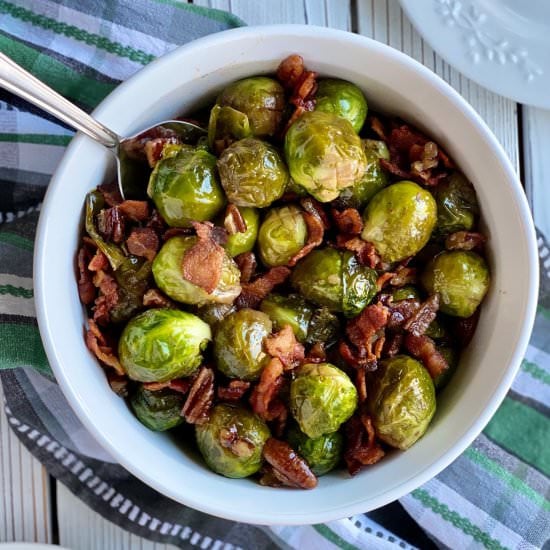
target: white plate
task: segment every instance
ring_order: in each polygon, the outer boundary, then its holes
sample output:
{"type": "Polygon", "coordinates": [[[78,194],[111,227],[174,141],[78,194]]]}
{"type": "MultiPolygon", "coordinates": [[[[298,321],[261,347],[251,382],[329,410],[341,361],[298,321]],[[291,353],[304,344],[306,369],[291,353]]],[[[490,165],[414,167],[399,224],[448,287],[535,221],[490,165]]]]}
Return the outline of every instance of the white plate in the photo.
{"type": "Polygon", "coordinates": [[[400,0],[402,7],[418,31],[438,54],[469,78],[493,91],[522,103],[550,109],[550,2],[546,0],[400,0]]]}

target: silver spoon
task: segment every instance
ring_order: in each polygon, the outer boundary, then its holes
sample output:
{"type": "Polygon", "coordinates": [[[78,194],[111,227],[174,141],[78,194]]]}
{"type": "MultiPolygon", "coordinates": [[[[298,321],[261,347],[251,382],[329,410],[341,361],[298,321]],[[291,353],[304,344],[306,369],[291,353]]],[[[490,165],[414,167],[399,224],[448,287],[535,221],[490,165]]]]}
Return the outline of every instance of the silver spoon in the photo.
{"type": "Polygon", "coordinates": [[[64,122],[75,129],[81,131],[105,147],[114,154],[116,160],[118,187],[123,199],[135,193],[135,175],[143,172],[143,165],[137,162],[127,154],[124,146],[137,137],[146,132],[153,132],[165,129],[171,130],[184,143],[195,143],[198,139],[206,134],[206,130],[189,122],[173,120],[164,121],[144,129],[130,137],[123,138],[102,124],[60,95],[28,72],[0,51],[0,86],[30,102],[64,122]]]}

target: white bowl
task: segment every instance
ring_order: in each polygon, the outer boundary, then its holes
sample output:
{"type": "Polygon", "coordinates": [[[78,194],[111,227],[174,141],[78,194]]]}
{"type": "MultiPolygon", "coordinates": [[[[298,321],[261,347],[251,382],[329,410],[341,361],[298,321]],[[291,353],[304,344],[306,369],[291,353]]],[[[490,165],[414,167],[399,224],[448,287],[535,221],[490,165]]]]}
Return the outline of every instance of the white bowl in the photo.
{"type": "Polygon", "coordinates": [[[64,394],[86,427],[124,467],[161,493],[199,510],[229,519],[262,524],[301,524],[322,522],[374,509],[408,493],[437,474],[463,452],[490,419],[509,388],[525,350],[534,319],[538,282],[537,255],[534,230],[523,190],[505,153],[480,117],[451,87],[423,66],[398,51],[359,35],[309,26],[287,25],[235,29],[197,40],[152,63],[114,91],[93,113],[98,119],[125,136],[153,123],[190,110],[211,97],[224,85],[241,77],[272,72],[286,55],[300,53],[309,67],[323,74],[351,80],[364,90],[372,107],[400,116],[424,129],[448,151],[476,187],[489,240],[489,257],[493,283],[484,304],[478,329],[452,381],[439,398],[438,411],[426,435],[406,453],[395,453],[351,479],[343,470],[321,478],[318,488],[312,491],[264,488],[252,480],[231,480],[212,473],[194,453],[183,450],[170,437],[150,431],[135,419],[124,402],[110,390],[103,372],[84,344],[83,331],[85,319],[77,292],[74,266],[85,194],[104,179],[110,154],[81,134],[72,141],[49,186],[38,229],[35,258],[35,297],[39,324],[47,355],[64,394]]]}

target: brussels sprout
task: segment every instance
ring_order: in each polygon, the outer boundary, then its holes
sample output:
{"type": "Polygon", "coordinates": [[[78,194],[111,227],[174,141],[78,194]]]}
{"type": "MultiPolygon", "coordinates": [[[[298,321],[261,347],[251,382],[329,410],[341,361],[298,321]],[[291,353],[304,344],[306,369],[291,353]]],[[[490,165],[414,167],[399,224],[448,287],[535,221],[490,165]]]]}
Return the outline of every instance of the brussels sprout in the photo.
{"type": "Polygon", "coordinates": [[[247,115],[229,106],[225,106],[215,105],[211,110],[208,129],[208,144],[211,150],[219,154],[228,146],[235,141],[249,137],[253,135],[247,115]]]}
{"type": "Polygon", "coordinates": [[[273,323],[274,330],[279,331],[286,325],[290,325],[298,341],[305,342],[307,338],[311,319],[313,314],[313,309],[301,296],[294,294],[283,296],[276,294],[270,294],[261,302],[260,307],[261,311],[268,315],[273,323]]]}
{"type": "Polygon", "coordinates": [[[185,397],[182,393],[167,388],[154,391],[147,390],[140,384],[136,391],[132,396],[130,400],[130,404],[137,418],[147,427],[152,430],[159,431],[163,431],[168,430],[177,426],[183,422],[181,411],[185,401],[185,397]]]}
{"type": "Polygon", "coordinates": [[[216,158],[203,149],[184,145],[180,146],[171,145],[168,154],[158,161],[150,177],[149,184],[147,191],[163,218],[170,227],[184,227],[189,226],[191,221],[200,221],[211,220],[223,207],[225,203],[224,193],[219,183],[216,168],[216,158]]]}
{"type": "Polygon", "coordinates": [[[367,167],[367,161],[360,139],[353,129],[350,122],[335,115],[318,111],[305,113],[293,123],[286,134],[284,147],[286,160],[293,180],[304,188],[319,201],[328,202],[336,199],[342,190],[353,185],[361,179],[367,167]]]}
{"type": "Polygon", "coordinates": [[[471,183],[460,172],[455,172],[435,187],[434,194],[437,205],[437,229],[438,233],[445,235],[461,230],[468,230],[472,229],[479,214],[479,208],[475,191],[471,183]]]}
{"type": "Polygon", "coordinates": [[[359,209],[363,208],[376,193],[388,185],[388,178],[385,170],[380,166],[380,158],[389,159],[389,151],[386,145],[383,141],[364,139],[362,142],[367,161],[367,166],[362,178],[352,186],[344,189],[336,200],[339,207],[344,208],[350,207],[359,209]]]}
{"type": "Polygon", "coordinates": [[[215,472],[230,478],[243,478],[258,472],[263,462],[262,453],[263,447],[270,435],[269,428],[259,417],[243,407],[230,404],[219,404],[211,410],[208,422],[196,426],[196,439],[198,447],[207,465],[215,472]]]}
{"type": "Polygon", "coordinates": [[[263,351],[263,340],[272,332],[272,323],[268,315],[260,311],[245,308],[235,312],[224,318],[217,326],[214,341],[214,352],[218,369],[228,377],[249,380],[256,380],[259,376],[261,371],[269,360],[269,356],[263,351]]]}
{"type": "Polygon", "coordinates": [[[211,303],[200,307],[196,312],[197,316],[212,327],[213,327],[227,316],[236,311],[236,307],[232,304],[216,303],[211,303]]]}
{"type": "Polygon", "coordinates": [[[357,134],[360,131],[366,118],[367,112],[367,102],[365,97],[361,90],[355,85],[345,80],[333,79],[323,79],[318,82],[318,88],[316,94],[316,98],[315,111],[319,111],[336,115],[349,121],[357,134]]]}
{"type": "Polygon", "coordinates": [[[396,302],[407,299],[415,299],[420,300],[420,293],[417,288],[411,285],[407,285],[400,288],[396,288],[392,293],[393,302],[396,302]]]}
{"type": "Polygon", "coordinates": [[[118,351],[121,364],[130,379],[142,382],[162,382],[191,375],[202,363],[202,353],[211,339],[210,327],[195,315],[175,309],[150,309],[131,319],[124,329],[119,340],[118,351]]]}
{"type": "Polygon", "coordinates": [[[448,368],[439,375],[433,381],[436,391],[440,391],[446,386],[456,370],[458,365],[458,361],[459,357],[457,352],[452,348],[446,346],[442,346],[437,348],[439,352],[443,355],[446,360],[448,364],[448,368]]]}
{"type": "Polygon", "coordinates": [[[360,313],[372,299],[377,292],[376,285],[377,275],[375,271],[358,263],[354,255],[348,251],[342,251],[330,248],[315,250],[299,261],[291,276],[291,284],[307,299],[321,306],[326,306],[329,310],[343,313],[348,317],[352,317],[360,313]]]}
{"type": "Polygon", "coordinates": [[[340,323],[337,316],[332,313],[325,307],[321,307],[313,312],[309,324],[307,336],[305,342],[309,344],[315,344],[316,342],[320,342],[324,343],[325,347],[329,347],[334,344],[335,344],[340,334],[340,323]]]}
{"type": "Polygon", "coordinates": [[[201,305],[208,303],[232,303],[241,292],[240,281],[240,272],[234,261],[227,255],[223,258],[222,273],[218,287],[210,294],[185,279],[182,273],[182,263],[185,252],[197,242],[197,238],[193,236],[177,236],[166,241],[153,261],[152,271],[156,284],[166,295],[175,300],[183,303],[201,305]]]}
{"type": "Polygon", "coordinates": [[[357,406],[358,398],[356,388],[345,373],[330,363],[320,363],[318,364],[305,364],[300,368],[290,386],[290,406],[293,416],[298,423],[302,432],[311,438],[317,438],[323,435],[337,431],[341,424],[350,418],[357,406]]]}
{"type": "Polygon", "coordinates": [[[436,317],[430,324],[426,330],[425,335],[433,339],[438,340],[445,338],[449,334],[446,328],[442,322],[441,319],[436,317]]]}
{"type": "Polygon", "coordinates": [[[239,206],[260,207],[266,207],[282,196],[289,179],[288,170],[276,149],[267,143],[255,138],[248,138],[236,142],[224,150],[218,161],[218,167],[222,185],[229,201],[239,206]]]}
{"type": "Polygon", "coordinates": [[[436,404],[434,385],[430,376],[421,363],[406,355],[399,355],[379,362],[378,368],[368,377],[368,404],[373,423],[378,437],[385,442],[394,447],[405,450],[414,444],[425,432],[435,412],[436,404]]]}
{"type": "Polygon", "coordinates": [[[286,103],[283,87],[274,79],[262,76],[256,76],[237,81],[226,87],[218,97],[217,104],[231,107],[247,116],[252,134],[257,137],[275,136],[280,127],[286,103]]]}
{"type": "Polygon", "coordinates": [[[274,208],[269,211],[260,227],[258,237],[258,249],[261,260],[268,267],[287,265],[291,258],[303,248],[308,238],[307,226],[301,209],[294,205],[289,205],[278,208],[274,208]]]}
{"type": "Polygon", "coordinates": [[[248,207],[240,207],[239,210],[246,224],[246,231],[232,234],[228,236],[227,241],[224,246],[230,256],[234,257],[242,253],[251,251],[254,247],[257,238],[259,226],[259,213],[257,209],[248,207]]]}
{"type": "Polygon", "coordinates": [[[440,298],[440,311],[449,315],[459,317],[470,317],[475,311],[483,299],[489,288],[490,277],[488,268],[484,259],[473,251],[457,251],[443,252],[434,258],[426,267],[421,277],[421,282],[429,294],[438,293],[440,298]]]}
{"type": "Polygon", "coordinates": [[[341,433],[337,432],[326,434],[316,438],[310,438],[302,432],[296,427],[292,426],[289,430],[287,435],[287,439],[291,447],[303,458],[307,461],[310,468],[315,475],[320,476],[326,474],[337,466],[341,458],[343,449],[344,439],[341,433]]]}
{"type": "Polygon", "coordinates": [[[437,209],[435,201],[431,193],[423,189],[415,183],[410,181],[400,181],[378,192],[371,200],[365,209],[364,218],[365,224],[361,235],[363,239],[372,243],[384,261],[391,262],[400,261],[419,252],[429,240],[437,219],[437,209]]]}

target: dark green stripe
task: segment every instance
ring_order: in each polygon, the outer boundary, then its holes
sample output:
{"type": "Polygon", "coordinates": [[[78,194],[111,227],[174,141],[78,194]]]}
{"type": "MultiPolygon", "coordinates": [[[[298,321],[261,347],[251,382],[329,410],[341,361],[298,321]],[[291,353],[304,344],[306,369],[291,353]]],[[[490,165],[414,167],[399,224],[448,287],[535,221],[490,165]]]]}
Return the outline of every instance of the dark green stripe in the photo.
{"type": "Polygon", "coordinates": [[[4,142],[25,143],[45,145],[63,146],[67,146],[70,142],[73,136],[45,134],[22,134],[0,133],[0,142],[4,142]]]}
{"type": "Polygon", "coordinates": [[[91,33],[85,30],[80,28],[31,11],[22,7],[14,5],[4,0],[0,0],[0,12],[6,13],[12,17],[41,28],[73,39],[87,44],[116,55],[144,65],[155,59],[155,56],[148,54],[144,51],[120,44],[111,40],[106,37],[91,33]]]}
{"type": "Polygon", "coordinates": [[[543,315],[546,319],[550,320],[550,310],[539,304],[537,308],[537,313],[539,313],[543,315]]]}
{"type": "Polygon", "coordinates": [[[0,242],[8,244],[24,250],[32,252],[34,247],[34,242],[31,240],[21,236],[14,233],[10,233],[3,230],[0,234],[0,242]]]}
{"type": "Polygon", "coordinates": [[[451,510],[446,504],[439,502],[436,498],[432,496],[424,489],[417,489],[410,494],[415,498],[420,501],[424,507],[428,508],[458,529],[467,535],[471,536],[475,541],[481,544],[486,548],[492,550],[506,550],[506,547],[502,546],[498,540],[494,539],[479,527],[470,522],[470,520],[451,510]]]}
{"type": "Polygon", "coordinates": [[[483,432],[498,444],[511,452],[524,461],[530,464],[549,476],[550,472],[550,446],[548,442],[550,423],[544,415],[519,402],[507,397],[483,432]]]}
{"type": "Polygon", "coordinates": [[[357,547],[349,543],[332,530],[324,524],[311,525],[318,533],[331,542],[340,548],[344,550],[358,550],[357,547]]]}
{"type": "Polygon", "coordinates": [[[532,362],[528,361],[524,359],[521,366],[522,370],[528,373],[534,378],[542,382],[547,385],[550,385],[550,374],[536,364],[532,362]]]}
{"type": "Polygon", "coordinates": [[[21,325],[4,323],[0,325],[0,340],[3,344],[0,348],[0,368],[4,369],[9,368],[14,368],[27,365],[33,367],[41,373],[49,376],[53,375],[45,354],[37,327],[33,325],[21,325]]]}
{"type": "Polygon", "coordinates": [[[99,103],[115,88],[115,84],[103,82],[99,82],[80,74],[56,60],[51,58],[37,50],[10,38],[4,34],[0,34],[0,50],[41,80],[62,95],[92,108],[99,103]]]}
{"type": "Polygon", "coordinates": [[[208,8],[191,4],[183,3],[176,0],[154,0],[158,3],[165,4],[200,15],[209,19],[235,27],[245,26],[247,24],[238,17],[228,12],[212,8],[208,8]]]}
{"type": "Polygon", "coordinates": [[[28,299],[33,298],[33,289],[28,289],[21,287],[17,287],[10,284],[0,285],[0,295],[4,295],[8,294],[17,297],[28,299]]]}

